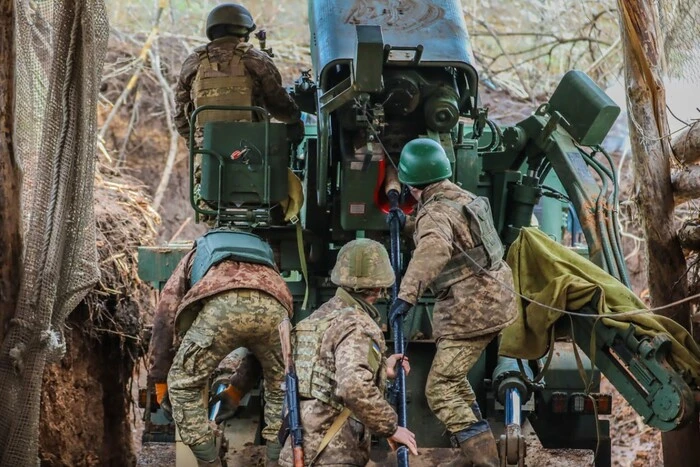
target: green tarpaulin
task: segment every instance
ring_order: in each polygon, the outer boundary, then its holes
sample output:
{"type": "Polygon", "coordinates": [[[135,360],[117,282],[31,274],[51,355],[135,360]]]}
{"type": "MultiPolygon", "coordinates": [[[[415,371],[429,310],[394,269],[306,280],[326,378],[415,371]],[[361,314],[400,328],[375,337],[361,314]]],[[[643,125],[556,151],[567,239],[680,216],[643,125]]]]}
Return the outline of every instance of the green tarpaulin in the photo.
{"type": "MultiPolygon", "coordinates": [[[[552,240],[536,228],[524,228],[509,250],[507,260],[513,271],[516,292],[532,300],[553,307],[570,311],[576,311],[589,304],[596,294],[600,293],[596,311],[601,315],[615,318],[602,318],[603,325],[625,328],[631,323],[635,325],[639,336],[653,336],[664,333],[672,340],[672,355],[669,362],[691,386],[700,383],[700,349],[688,332],[676,322],[665,317],[648,313],[614,317],[617,313],[646,308],[644,304],[634,293],[613,277],[583,257],[552,240]]],[[[543,356],[548,349],[551,329],[554,323],[565,315],[520,298],[519,303],[519,317],[513,324],[504,330],[500,350],[501,355],[515,358],[536,359],[543,356]]],[[[588,344],[578,343],[583,349],[588,344]]]]}

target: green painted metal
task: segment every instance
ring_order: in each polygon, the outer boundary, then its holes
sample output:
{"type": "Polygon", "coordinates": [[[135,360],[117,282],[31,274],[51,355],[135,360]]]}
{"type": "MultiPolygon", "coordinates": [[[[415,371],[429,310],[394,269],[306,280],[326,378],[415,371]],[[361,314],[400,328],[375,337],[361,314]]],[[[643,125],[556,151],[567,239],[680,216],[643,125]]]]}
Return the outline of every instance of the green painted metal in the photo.
{"type": "Polygon", "coordinates": [[[162,246],[155,247],[143,246],[138,247],[138,275],[141,280],[149,283],[155,288],[160,291],[177,266],[180,261],[192,248],[192,242],[181,242],[162,246]]]}
{"type": "Polygon", "coordinates": [[[355,90],[361,92],[380,92],[383,88],[383,81],[382,77],[384,60],[383,61],[384,45],[381,26],[376,25],[358,25],[356,28],[356,39],[355,56],[353,62],[353,73],[355,90]]]}
{"type": "MultiPolygon", "coordinates": [[[[639,338],[634,335],[635,327],[631,325],[625,329],[614,327],[607,327],[598,321],[576,317],[572,326],[575,339],[596,365],[637,412],[644,417],[645,423],[662,431],[669,431],[685,424],[695,415],[695,402],[693,393],[679,374],[672,370],[666,360],[671,350],[671,342],[668,337],[661,335],[651,338],[639,338]]],[[[595,308],[586,307],[581,311],[595,314],[595,308]]]]}
{"type": "Polygon", "coordinates": [[[256,114],[261,123],[245,122],[210,122],[204,125],[202,144],[196,144],[195,127],[191,125],[189,138],[190,158],[190,203],[196,213],[218,217],[221,223],[237,221],[255,223],[259,218],[229,212],[226,208],[267,208],[287,197],[287,168],[289,164],[289,146],[286,140],[285,124],[271,123],[269,114],[262,107],[234,106],[203,106],[192,112],[191,121],[196,121],[197,114],[204,111],[249,110],[256,114]],[[195,191],[195,159],[198,155],[201,159],[201,183],[199,187],[199,197],[210,202],[211,210],[199,205],[195,191]]]}
{"type": "MultiPolygon", "coordinates": [[[[211,122],[204,125],[204,141],[208,142],[205,148],[224,157],[224,172],[222,176],[221,201],[227,205],[267,205],[275,203],[287,198],[287,178],[286,169],[289,164],[289,146],[286,139],[286,126],[281,123],[270,123],[269,128],[269,140],[267,153],[265,151],[267,134],[264,127],[257,123],[239,122],[211,122]]],[[[219,195],[219,182],[218,178],[219,160],[204,153],[202,157],[202,183],[200,193],[203,199],[217,203],[219,195]]]]}
{"type": "Polygon", "coordinates": [[[586,146],[596,146],[601,144],[613,125],[620,113],[620,109],[584,72],[573,70],[566,73],[550,98],[547,112],[551,115],[558,113],[563,117],[562,126],[579,144],[586,146]]]}

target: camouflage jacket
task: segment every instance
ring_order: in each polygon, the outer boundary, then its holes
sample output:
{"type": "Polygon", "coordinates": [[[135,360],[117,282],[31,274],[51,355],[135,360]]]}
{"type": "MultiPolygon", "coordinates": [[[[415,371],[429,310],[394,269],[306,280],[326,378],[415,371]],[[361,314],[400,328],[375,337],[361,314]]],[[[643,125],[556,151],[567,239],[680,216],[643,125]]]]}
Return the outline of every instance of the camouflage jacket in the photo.
{"type": "Polygon", "coordinates": [[[184,321],[190,324],[200,309],[203,300],[223,292],[236,289],[255,289],[269,294],[282,304],[291,317],[293,312],[293,307],[291,294],[286,284],[277,271],[266,266],[227,260],[212,267],[202,279],[190,289],[189,280],[194,248],[180,262],[163,289],[155,312],[152,335],[149,347],[149,378],[154,382],[165,382],[178,346],[180,337],[177,331],[184,332],[188,326],[184,321]]]}
{"type": "MultiPolygon", "coordinates": [[[[468,224],[464,216],[454,207],[439,201],[440,197],[462,204],[468,204],[476,197],[447,180],[430,185],[423,191],[421,202],[418,206],[413,237],[416,247],[401,283],[399,298],[414,304],[437,277],[452,257],[475,246],[468,224]]],[[[500,267],[486,275],[465,271],[465,277],[445,290],[437,291],[437,300],[433,312],[433,338],[463,339],[496,332],[515,320],[517,312],[515,298],[512,292],[500,284],[504,283],[513,288],[512,274],[508,265],[502,260],[500,267]]]]}
{"type": "MultiPolygon", "coordinates": [[[[318,321],[336,310],[348,309],[334,320],[323,336],[320,352],[321,357],[328,369],[335,373],[336,385],[335,395],[340,403],[352,411],[352,415],[318,458],[315,465],[334,465],[363,466],[369,461],[370,433],[384,438],[394,434],[397,428],[397,414],[384,397],[386,378],[385,342],[381,330],[377,324],[378,312],[373,306],[357,300],[343,289],[338,289],[336,296],[324,304],[306,319],[318,321]],[[382,358],[377,371],[372,370],[370,360],[372,351],[377,353],[382,358]]],[[[321,441],[340,411],[316,399],[301,400],[300,406],[304,437],[304,452],[306,466],[314,457],[321,441]]],[[[282,466],[292,467],[291,436],[285,445],[278,463],[282,466]]]]}
{"type": "Polygon", "coordinates": [[[184,61],[176,89],[175,97],[176,109],[174,118],[176,127],[179,134],[186,138],[189,136],[189,115],[194,109],[192,90],[193,81],[197,74],[198,67],[203,56],[208,55],[211,62],[226,62],[230,61],[235,49],[243,44],[249,49],[243,54],[241,62],[254,83],[252,105],[265,108],[275,119],[285,123],[294,123],[300,120],[301,114],[299,108],[283,87],[280,73],[270,58],[264,53],[253,48],[251,44],[239,42],[238,38],[221,38],[194,49],[193,53],[184,61]]]}

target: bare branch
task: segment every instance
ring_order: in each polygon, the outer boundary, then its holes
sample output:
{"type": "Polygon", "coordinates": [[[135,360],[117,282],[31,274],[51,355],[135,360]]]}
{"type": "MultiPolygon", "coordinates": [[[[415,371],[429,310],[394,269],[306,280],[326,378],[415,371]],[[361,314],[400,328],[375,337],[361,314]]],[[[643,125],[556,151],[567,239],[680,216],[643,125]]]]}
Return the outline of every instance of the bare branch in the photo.
{"type": "Polygon", "coordinates": [[[671,182],[673,189],[674,201],[676,205],[693,199],[700,198],[700,166],[694,165],[673,171],[671,175],[671,182]]]}
{"type": "Polygon", "coordinates": [[[678,232],[679,239],[683,248],[696,251],[700,250],[700,220],[695,219],[686,221],[678,232]]]}
{"type": "Polygon", "coordinates": [[[700,160],[700,120],[697,120],[684,130],[673,138],[671,145],[676,159],[683,164],[691,164],[700,160]]]}
{"type": "Polygon", "coordinates": [[[170,143],[168,155],[161,179],[155,193],[152,205],[153,210],[158,211],[169,182],[177,152],[179,136],[174,126],[172,114],[172,110],[174,107],[174,94],[170,84],[163,76],[157,46],[153,51],[149,53],[155,74],[161,86],[166,117],[166,123],[170,136],[170,143]]]}

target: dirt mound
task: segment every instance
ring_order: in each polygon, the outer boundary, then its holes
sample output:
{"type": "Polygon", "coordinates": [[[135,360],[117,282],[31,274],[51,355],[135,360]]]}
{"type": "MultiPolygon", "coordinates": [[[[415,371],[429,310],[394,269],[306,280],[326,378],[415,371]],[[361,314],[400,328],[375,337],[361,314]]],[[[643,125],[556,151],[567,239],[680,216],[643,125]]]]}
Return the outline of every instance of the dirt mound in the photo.
{"type": "Polygon", "coordinates": [[[130,383],[135,363],[142,352],[141,334],[143,317],[151,307],[150,293],[146,285],[139,281],[137,273],[136,245],[154,243],[158,218],[149,208],[150,201],[144,194],[139,181],[102,166],[95,176],[95,207],[98,250],[102,277],[97,286],[68,318],[66,336],[67,351],[61,361],[45,368],[41,408],[40,451],[41,466],[125,466],[135,464],[134,448],[131,442],[130,383]]]}

